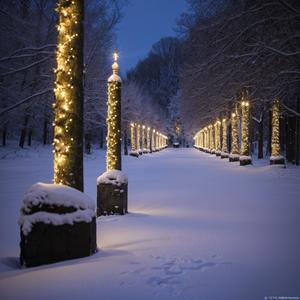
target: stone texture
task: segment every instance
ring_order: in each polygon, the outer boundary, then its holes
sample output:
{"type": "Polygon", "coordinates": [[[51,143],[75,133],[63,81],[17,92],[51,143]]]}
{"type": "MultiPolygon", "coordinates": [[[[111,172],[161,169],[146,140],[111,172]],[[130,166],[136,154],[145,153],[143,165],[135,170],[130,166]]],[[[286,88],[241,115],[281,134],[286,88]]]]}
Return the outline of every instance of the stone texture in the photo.
{"type": "Polygon", "coordinates": [[[240,166],[244,166],[247,165],[252,164],[252,160],[250,159],[242,159],[244,160],[240,160],[240,166]]]}
{"type": "MultiPolygon", "coordinates": [[[[26,235],[22,232],[22,227],[20,227],[20,264],[25,266],[30,267],[53,263],[65,260],[78,258],[88,256],[96,252],[97,248],[96,237],[96,218],[94,217],[91,222],[74,222],[74,225],[68,224],[58,225],[48,224],[41,222],[34,223],[31,231],[26,235]]],[[[77,208],[71,206],[67,207],[59,205],[50,205],[43,203],[45,204],[32,205],[26,213],[23,207],[21,212],[26,215],[31,215],[40,212],[45,212],[58,215],[71,213],[77,211],[77,208]]]]}
{"type": "Polygon", "coordinates": [[[270,165],[285,165],[285,159],[283,158],[281,159],[276,159],[274,160],[270,159],[270,165]]]}
{"type": "Polygon", "coordinates": [[[88,256],[96,252],[97,247],[96,242],[96,220],[94,216],[91,223],[83,222],[75,222],[73,225],[67,224],[56,226],[39,222],[34,225],[31,231],[28,235],[24,235],[22,231],[20,231],[21,237],[20,247],[21,251],[20,256],[20,261],[21,265],[25,265],[27,267],[31,267],[40,265],[53,263],[65,260],[78,258],[88,256]]]}
{"type": "Polygon", "coordinates": [[[128,184],[124,183],[117,185],[106,183],[99,183],[97,186],[97,216],[103,215],[118,214],[122,215],[128,212],[128,184]]]}

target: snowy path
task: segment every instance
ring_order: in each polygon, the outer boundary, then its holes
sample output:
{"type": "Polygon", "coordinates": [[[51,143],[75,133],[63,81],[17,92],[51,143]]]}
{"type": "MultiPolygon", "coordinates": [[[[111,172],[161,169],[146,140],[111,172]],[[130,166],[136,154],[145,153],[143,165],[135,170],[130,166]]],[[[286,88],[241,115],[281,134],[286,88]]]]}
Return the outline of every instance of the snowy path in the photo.
{"type": "MultiPolygon", "coordinates": [[[[52,174],[52,168],[49,151],[41,151],[24,158],[7,158],[0,161],[1,174],[0,251],[0,299],[104,299],[195,299],[213,300],[224,299],[262,299],[266,296],[300,296],[300,241],[299,237],[300,219],[300,168],[289,166],[286,170],[280,167],[263,164],[245,167],[201,153],[193,149],[168,149],[162,152],[136,159],[128,156],[124,160],[124,170],[129,174],[129,215],[98,218],[98,244],[100,251],[92,257],[23,270],[17,269],[16,260],[18,253],[18,211],[22,195],[30,185],[37,181],[50,182],[52,174]]],[[[85,161],[85,176],[86,193],[96,199],[96,178],[104,169],[104,153],[99,151],[85,161]]]]}

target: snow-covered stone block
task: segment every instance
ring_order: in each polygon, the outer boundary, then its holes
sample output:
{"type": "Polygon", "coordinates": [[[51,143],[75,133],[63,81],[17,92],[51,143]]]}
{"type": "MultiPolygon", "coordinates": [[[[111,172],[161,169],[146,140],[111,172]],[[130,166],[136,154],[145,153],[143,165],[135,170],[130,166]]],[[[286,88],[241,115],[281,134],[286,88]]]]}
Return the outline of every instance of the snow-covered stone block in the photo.
{"type": "Polygon", "coordinates": [[[96,250],[96,228],[95,205],[93,200],[83,193],[73,188],[66,186],[53,184],[37,183],[32,186],[24,196],[19,222],[21,239],[20,246],[21,250],[20,257],[21,264],[28,267],[52,263],[64,260],[77,258],[92,255],[96,250]]]}
{"type": "Polygon", "coordinates": [[[279,164],[280,166],[280,164],[284,165],[285,163],[285,158],[283,156],[279,155],[280,156],[271,156],[270,159],[270,163],[271,165],[275,164],[279,164]]]}
{"type": "Polygon", "coordinates": [[[239,159],[240,155],[238,154],[234,154],[230,153],[229,156],[229,162],[234,162],[239,161],[239,159]]]}
{"type": "Polygon", "coordinates": [[[229,156],[230,155],[226,152],[223,152],[222,150],[221,155],[221,159],[228,158],[229,156]]]}
{"type": "Polygon", "coordinates": [[[252,160],[251,156],[247,156],[243,155],[239,157],[240,165],[243,166],[247,165],[252,164],[252,160]]]}
{"type": "Polygon", "coordinates": [[[137,151],[130,151],[129,155],[135,157],[139,157],[139,152],[137,151]]]}
{"type": "Polygon", "coordinates": [[[104,173],[97,178],[97,216],[103,215],[118,214],[124,214],[128,212],[128,179],[126,174],[119,170],[112,170],[104,173]]]}

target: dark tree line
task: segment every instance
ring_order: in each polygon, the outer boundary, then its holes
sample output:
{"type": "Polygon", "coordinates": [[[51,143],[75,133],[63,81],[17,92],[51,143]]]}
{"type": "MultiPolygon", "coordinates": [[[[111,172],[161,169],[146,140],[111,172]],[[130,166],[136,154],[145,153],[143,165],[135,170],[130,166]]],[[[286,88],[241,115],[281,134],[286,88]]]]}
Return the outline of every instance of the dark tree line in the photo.
{"type": "Polygon", "coordinates": [[[178,122],[179,115],[178,106],[179,77],[182,60],[182,42],[179,38],[173,37],[166,37],[154,44],[147,57],[139,62],[134,69],[130,70],[127,74],[127,80],[132,83],[136,84],[143,92],[148,94],[152,100],[152,107],[155,107],[156,119],[157,119],[155,123],[160,130],[167,131],[172,135],[175,123],[178,122]]]}
{"type": "MultiPolygon", "coordinates": [[[[185,39],[184,44],[184,65],[180,73],[181,107],[182,119],[186,121],[185,125],[192,134],[211,120],[226,114],[233,109],[234,105],[239,99],[240,92],[244,89],[248,89],[251,102],[252,124],[252,140],[260,140],[260,151],[264,141],[268,142],[269,109],[274,98],[279,98],[283,109],[282,127],[284,139],[290,139],[286,145],[292,141],[294,145],[299,137],[299,112],[297,112],[297,104],[300,94],[299,88],[300,74],[300,2],[292,0],[268,0],[264,1],[246,0],[232,1],[234,0],[214,1],[189,0],[190,10],[188,14],[183,14],[178,25],[185,39]],[[284,129],[285,123],[288,123],[288,128],[284,129]],[[293,131],[292,136],[289,131],[293,131]]],[[[299,153],[299,146],[295,151],[299,153]]]]}
{"type": "MultiPolygon", "coordinates": [[[[7,137],[19,140],[20,148],[26,144],[31,145],[32,139],[45,143],[51,143],[53,134],[52,128],[53,114],[52,105],[54,97],[53,90],[56,45],[57,39],[57,16],[55,9],[57,0],[3,0],[0,4],[0,36],[1,40],[0,55],[0,129],[2,146],[6,144],[7,137]]],[[[106,111],[106,80],[110,73],[111,58],[115,36],[114,30],[121,17],[121,11],[124,1],[106,0],[86,0],[84,4],[85,19],[84,28],[85,35],[84,44],[84,78],[83,87],[84,91],[85,135],[87,142],[102,139],[102,144],[104,138],[106,111]]]]}

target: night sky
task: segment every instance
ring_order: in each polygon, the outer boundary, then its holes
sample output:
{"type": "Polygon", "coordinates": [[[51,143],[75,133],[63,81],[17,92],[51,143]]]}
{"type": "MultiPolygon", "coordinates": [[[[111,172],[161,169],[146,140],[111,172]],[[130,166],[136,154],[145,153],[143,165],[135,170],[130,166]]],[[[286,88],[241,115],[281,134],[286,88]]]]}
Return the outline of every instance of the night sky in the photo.
{"type": "Polygon", "coordinates": [[[163,37],[176,35],[174,29],[176,25],[176,20],[187,7],[185,0],[128,0],[128,3],[123,11],[123,18],[118,26],[117,35],[117,45],[120,55],[120,64],[121,72],[124,73],[129,69],[135,66],[137,62],[145,57],[150,50],[152,45],[163,37]]]}

